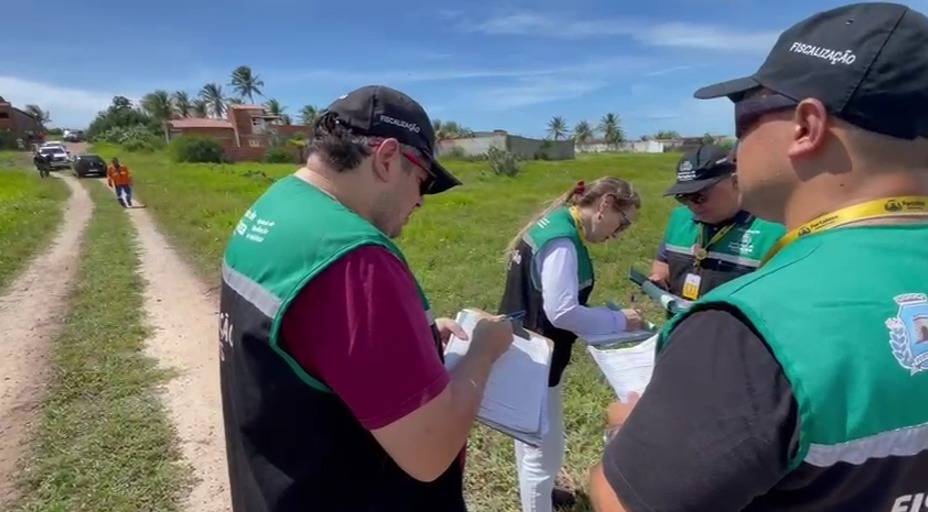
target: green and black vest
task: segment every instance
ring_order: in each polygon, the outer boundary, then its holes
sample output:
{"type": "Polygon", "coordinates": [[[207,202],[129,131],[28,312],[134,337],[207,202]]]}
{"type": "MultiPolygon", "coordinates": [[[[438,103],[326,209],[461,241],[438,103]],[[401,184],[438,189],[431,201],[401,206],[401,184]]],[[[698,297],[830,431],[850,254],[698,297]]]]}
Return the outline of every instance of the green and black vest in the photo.
{"type": "MultiPolygon", "coordinates": [[[[307,372],[289,355],[281,339],[281,324],[287,309],[304,287],[335,261],[361,246],[380,245],[405,263],[402,253],[382,232],[326,194],[295,176],[278,181],[247,211],[235,229],[224,257],[220,311],[221,387],[233,505],[235,512],[296,511],[463,511],[462,468],[457,461],[433,483],[418,482],[398,467],[368,431],[361,426],[340,398],[307,372]]],[[[428,301],[422,294],[422,323],[431,323],[428,301]]]]}
{"type": "Polygon", "coordinates": [[[928,494],[928,224],[838,228],[801,238],[786,247],[758,271],[720,287],[698,301],[688,313],[676,316],[661,334],[658,351],[672,341],[673,328],[694,312],[723,305],[739,310],[762,337],[781,366],[791,386],[798,408],[799,437],[798,450],[788,455],[791,472],[768,493],[757,498],[748,510],[857,511],[923,511],[928,494]]]}
{"type": "Polygon", "coordinates": [[[731,280],[756,270],[767,253],[786,232],[782,225],[758,219],[746,211],[739,212],[730,222],[733,226],[723,238],[705,249],[709,252],[697,270],[694,247],[699,240],[701,230],[703,243],[708,243],[714,233],[726,226],[708,226],[696,220],[688,207],[678,207],[672,213],[665,233],[664,240],[670,272],[670,292],[681,296],[687,273],[696,273],[701,276],[700,296],[731,280]]]}
{"type": "Polygon", "coordinates": [[[538,221],[524,236],[508,259],[506,284],[499,310],[503,314],[525,311],[523,323],[525,328],[549,338],[555,343],[549,382],[552,387],[558,384],[566,367],[570,361],[572,346],[577,337],[574,333],[555,327],[544,314],[538,256],[547,244],[556,239],[568,239],[576,249],[578,260],[578,300],[581,305],[586,305],[594,285],[593,264],[576,224],[568,208],[562,206],[538,221]]]}

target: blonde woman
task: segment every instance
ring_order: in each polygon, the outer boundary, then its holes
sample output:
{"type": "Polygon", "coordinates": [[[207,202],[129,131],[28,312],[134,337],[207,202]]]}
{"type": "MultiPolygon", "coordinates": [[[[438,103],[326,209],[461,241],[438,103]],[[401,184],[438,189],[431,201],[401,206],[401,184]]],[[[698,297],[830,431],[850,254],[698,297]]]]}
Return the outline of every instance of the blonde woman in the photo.
{"type": "MultiPolygon", "coordinates": [[[[604,243],[614,239],[633,223],[641,204],[640,197],[629,182],[610,177],[603,177],[588,185],[581,181],[543,210],[514,237],[508,249],[507,281],[500,307],[500,313],[524,312],[524,327],[554,340],[554,351],[549,381],[548,405],[549,429],[540,446],[535,447],[516,441],[516,453],[522,508],[524,512],[546,512],[552,510],[555,479],[561,466],[565,449],[561,377],[570,360],[572,345],[578,336],[616,333],[641,328],[642,320],[636,311],[628,309],[618,311],[603,307],[590,307],[586,305],[594,286],[594,266],[586,245],[604,243]]],[[[559,490],[557,494],[558,505],[571,501],[571,496],[559,490]]]]}

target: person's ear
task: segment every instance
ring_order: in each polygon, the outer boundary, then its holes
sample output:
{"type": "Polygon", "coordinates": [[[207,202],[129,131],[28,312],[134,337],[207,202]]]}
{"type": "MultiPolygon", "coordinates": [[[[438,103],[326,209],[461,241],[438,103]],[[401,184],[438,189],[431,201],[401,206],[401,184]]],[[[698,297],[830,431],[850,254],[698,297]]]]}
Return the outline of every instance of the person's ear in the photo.
{"type": "Polygon", "coordinates": [[[824,145],[827,135],[829,123],[829,115],[827,109],[821,101],[813,98],[802,100],[795,109],[792,121],[793,125],[792,139],[787,152],[788,156],[792,158],[800,158],[816,152],[824,145]]]}
{"type": "Polygon", "coordinates": [[[598,211],[598,218],[602,219],[603,216],[607,210],[613,208],[614,198],[611,194],[604,194],[601,198],[599,202],[598,211]]]}
{"type": "Polygon", "coordinates": [[[385,140],[373,150],[372,159],[372,165],[374,174],[380,181],[387,182],[392,181],[397,173],[401,168],[401,162],[399,161],[401,148],[397,140],[392,138],[385,140]]]}

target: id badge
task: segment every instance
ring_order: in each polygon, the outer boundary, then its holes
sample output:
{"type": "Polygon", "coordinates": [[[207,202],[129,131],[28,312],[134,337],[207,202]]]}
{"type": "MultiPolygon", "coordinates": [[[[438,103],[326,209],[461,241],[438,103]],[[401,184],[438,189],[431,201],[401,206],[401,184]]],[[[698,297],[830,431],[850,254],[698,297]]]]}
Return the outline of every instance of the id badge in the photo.
{"type": "Polygon", "coordinates": [[[682,292],[683,298],[690,300],[697,300],[699,296],[701,281],[701,275],[690,273],[686,275],[682,292]]]}

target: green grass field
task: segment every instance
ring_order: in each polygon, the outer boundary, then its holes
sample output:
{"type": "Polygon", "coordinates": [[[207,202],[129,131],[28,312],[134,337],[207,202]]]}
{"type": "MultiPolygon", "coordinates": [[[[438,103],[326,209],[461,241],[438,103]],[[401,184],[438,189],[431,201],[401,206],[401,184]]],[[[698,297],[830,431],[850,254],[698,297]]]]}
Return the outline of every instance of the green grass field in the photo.
{"type": "Polygon", "coordinates": [[[52,376],[29,457],[20,475],[21,500],[16,511],[178,511],[188,483],[175,437],[156,389],[168,376],[141,352],[147,332],[143,325],[142,296],[143,282],[136,272],[139,262],[134,246],[134,232],[126,214],[112,199],[112,194],[98,183],[86,182],[97,207],[84,239],[76,287],[70,297],[71,309],[62,332],[52,345],[52,376]]]}
{"type": "Polygon", "coordinates": [[[63,204],[69,195],[67,187],[62,181],[51,179],[40,179],[25,153],[7,152],[0,152],[0,248],[0,290],[4,289],[16,274],[29,262],[31,257],[49,242],[61,220],[63,204]]]}
{"type": "MultiPolygon", "coordinates": [[[[399,243],[431,299],[436,313],[450,317],[463,306],[496,310],[504,279],[503,251],[509,239],[537,210],[581,179],[590,181],[606,174],[630,180],[644,197],[638,222],[616,242],[591,248],[597,271],[597,286],[592,301],[599,304],[608,299],[628,305],[633,289],[625,278],[630,264],[647,270],[674,202],[659,195],[673,179],[673,169],[679,155],[592,155],[567,162],[529,162],[515,179],[493,175],[484,162],[446,162],[466,185],[436,197],[428,197],[424,206],[412,219],[399,243]]],[[[245,209],[276,178],[292,173],[296,166],[248,163],[230,165],[172,164],[161,154],[118,154],[135,173],[137,193],[166,232],[206,278],[216,283],[221,255],[229,233],[245,209]]],[[[614,396],[583,347],[577,347],[565,384],[565,421],[568,434],[566,468],[575,481],[584,486],[588,467],[601,456],[604,408],[614,396]]],[[[500,435],[480,427],[470,439],[466,495],[473,511],[514,511],[519,510],[512,441],[500,435]]],[[[653,305],[643,304],[650,320],[658,322],[663,318],[653,305]]],[[[116,148],[104,146],[96,149],[107,158],[116,155],[116,148]]],[[[583,502],[575,510],[589,510],[583,502]]]]}

